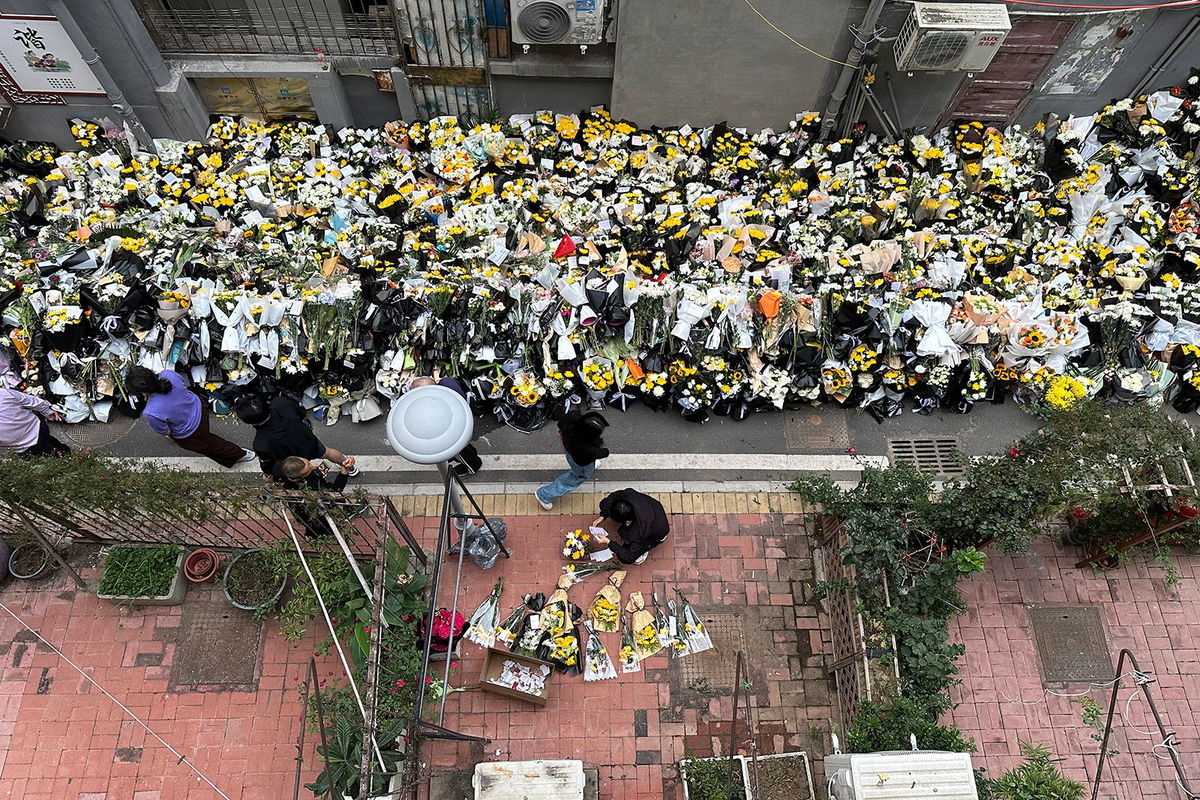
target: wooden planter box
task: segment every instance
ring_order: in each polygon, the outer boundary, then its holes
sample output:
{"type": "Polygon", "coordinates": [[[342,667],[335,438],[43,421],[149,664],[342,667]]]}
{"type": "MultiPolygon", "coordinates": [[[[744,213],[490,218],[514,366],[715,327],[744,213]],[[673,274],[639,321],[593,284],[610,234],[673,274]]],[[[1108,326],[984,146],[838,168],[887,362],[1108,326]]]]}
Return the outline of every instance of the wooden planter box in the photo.
{"type": "MultiPolygon", "coordinates": [[[[803,760],[805,775],[808,786],[808,793],[806,797],[796,796],[793,800],[815,800],[816,795],[814,789],[810,763],[806,751],[795,751],[784,753],[758,756],[757,760],[760,764],[765,761],[787,758],[797,758],[803,760]]],[[[743,772],[744,784],[747,788],[747,796],[749,800],[750,796],[752,761],[750,757],[743,756],[743,772]]]]}
{"type": "Polygon", "coordinates": [[[479,686],[483,691],[531,703],[543,707],[548,702],[548,693],[555,666],[535,658],[495,648],[488,647],[481,673],[479,686]],[[547,679],[541,694],[530,694],[489,682],[500,675],[505,661],[513,661],[532,668],[544,665],[551,668],[551,674],[547,679]]]}
{"type": "Polygon", "coordinates": [[[142,597],[118,595],[111,595],[96,593],[98,598],[120,604],[146,606],[165,606],[181,604],[184,599],[187,583],[182,567],[186,552],[181,550],[175,565],[175,576],[166,594],[154,597],[142,597]]]}

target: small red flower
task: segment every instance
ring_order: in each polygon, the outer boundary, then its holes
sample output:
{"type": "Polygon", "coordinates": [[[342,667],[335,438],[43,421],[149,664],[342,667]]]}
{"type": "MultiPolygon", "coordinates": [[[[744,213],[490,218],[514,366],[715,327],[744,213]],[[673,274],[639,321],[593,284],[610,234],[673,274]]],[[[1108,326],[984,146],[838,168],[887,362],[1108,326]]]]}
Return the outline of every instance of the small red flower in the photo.
{"type": "Polygon", "coordinates": [[[848,447],[846,451],[849,455],[855,455],[857,452],[856,448],[852,447],[848,447]]]}
{"type": "Polygon", "coordinates": [[[1174,97],[1182,97],[1184,93],[1183,87],[1179,86],[1173,86],[1170,90],[1170,94],[1174,97]]]}
{"type": "Polygon", "coordinates": [[[1019,447],[1013,446],[1008,452],[1008,454],[1011,458],[1016,459],[1020,456],[1020,451],[1019,447]]]}

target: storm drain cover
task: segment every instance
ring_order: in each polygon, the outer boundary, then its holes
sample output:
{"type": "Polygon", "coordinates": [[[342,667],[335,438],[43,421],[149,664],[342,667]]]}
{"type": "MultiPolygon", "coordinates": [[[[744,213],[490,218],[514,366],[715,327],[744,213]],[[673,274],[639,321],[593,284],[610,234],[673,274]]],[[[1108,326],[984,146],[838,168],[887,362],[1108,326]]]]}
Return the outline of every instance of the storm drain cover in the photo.
{"type": "Polygon", "coordinates": [[[1094,682],[1110,681],[1113,677],[1112,663],[1099,608],[1092,606],[1030,606],[1029,612],[1045,683],[1094,682]]]}
{"type": "Polygon", "coordinates": [[[821,450],[844,451],[849,445],[847,414],[823,412],[815,410],[796,410],[788,413],[785,418],[784,434],[786,447],[789,452],[811,453],[821,450]]]}
{"type": "Polygon", "coordinates": [[[132,430],[137,421],[136,419],[114,411],[107,422],[88,422],[76,424],[52,424],[52,431],[55,436],[71,446],[83,449],[98,448],[113,444],[132,430]]]}
{"type": "Polygon", "coordinates": [[[736,654],[746,650],[743,622],[740,615],[725,612],[701,613],[700,617],[708,632],[714,646],[711,650],[671,661],[680,666],[682,683],[685,688],[706,691],[732,691],[736,678],[736,654]]]}
{"type": "Polygon", "coordinates": [[[171,689],[178,691],[201,688],[255,688],[257,667],[263,624],[246,612],[232,608],[229,603],[188,603],[183,611],[169,683],[171,689]]]}
{"type": "Polygon", "coordinates": [[[909,464],[924,472],[931,472],[944,475],[963,473],[963,466],[959,459],[959,444],[956,438],[915,438],[913,439],[889,439],[889,449],[892,462],[909,464]]]}

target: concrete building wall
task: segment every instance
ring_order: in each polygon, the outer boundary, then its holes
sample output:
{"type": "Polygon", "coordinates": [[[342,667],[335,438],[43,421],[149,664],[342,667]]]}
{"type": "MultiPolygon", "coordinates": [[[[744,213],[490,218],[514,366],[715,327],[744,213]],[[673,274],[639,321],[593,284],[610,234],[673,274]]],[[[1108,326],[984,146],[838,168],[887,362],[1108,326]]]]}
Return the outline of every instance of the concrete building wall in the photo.
{"type": "Polygon", "coordinates": [[[546,109],[561,113],[577,113],[582,110],[597,105],[609,105],[612,91],[612,79],[535,78],[510,76],[493,76],[493,94],[499,114],[508,115],[546,109]]]}
{"type": "MultiPolygon", "coordinates": [[[[165,63],[127,0],[62,0],[58,3],[41,0],[6,0],[2,7],[5,13],[55,16],[62,17],[64,9],[80,28],[114,82],[116,88],[151,135],[184,137],[196,136],[203,132],[206,119],[194,89],[165,63]]],[[[75,117],[120,119],[108,97],[66,97],[66,105],[16,105],[3,134],[7,137],[51,140],[63,146],[72,144],[68,121],[75,117]]]]}
{"type": "MultiPolygon", "coordinates": [[[[613,92],[613,112],[642,124],[706,124],[722,121],[746,127],[783,126],[799,111],[822,108],[836,79],[838,67],[809,54],[772,29],[742,0],[642,0],[620,3],[613,92]]],[[[860,25],[867,0],[758,0],[753,4],[774,24],[811,48],[843,60],[850,44],[849,25],[860,25]]]]}
{"type": "MultiPolygon", "coordinates": [[[[1133,12],[1092,16],[1041,14],[1039,18],[1073,21],[1074,25],[1052,62],[1035,83],[1015,121],[1024,125],[1033,124],[1049,111],[1063,116],[1093,114],[1114,98],[1126,96],[1134,90],[1147,91],[1187,79],[1189,65],[1200,65],[1200,33],[1190,37],[1172,58],[1151,75],[1152,68],[1199,13],[1195,9],[1133,12]]],[[[940,73],[918,72],[910,76],[896,70],[891,43],[883,43],[878,54],[877,82],[873,88],[888,114],[897,120],[901,129],[933,127],[969,77],[964,73],[940,73]]],[[[880,22],[893,37],[909,12],[905,5],[890,5],[880,22]]],[[[862,116],[874,123],[874,115],[867,111],[862,116]]],[[[1013,13],[1014,20],[1029,16],[1013,13]]],[[[1108,4],[1128,4],[1099,0],[1108,4]]]]}

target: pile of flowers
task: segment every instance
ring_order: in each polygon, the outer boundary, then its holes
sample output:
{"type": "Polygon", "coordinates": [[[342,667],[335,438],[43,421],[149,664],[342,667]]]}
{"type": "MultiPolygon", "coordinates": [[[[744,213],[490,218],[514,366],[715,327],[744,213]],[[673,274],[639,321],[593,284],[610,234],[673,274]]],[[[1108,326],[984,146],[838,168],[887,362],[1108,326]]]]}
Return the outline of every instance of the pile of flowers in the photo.
{"type": "Polygon", "coordinates": [[[573,116],[540,111],[473,127],[450,116],[366,130],[221,118],[202,142],[159,141],[156,153],[141,151],[115,124],[75,120],[70,133],[82,149],[68,153],[43,142],[13,142],[0,152],[0,316],[11,382],[61,403],[69,420],[102,419],[125,401],[111,375],[134,363],[181,371],[199,391],[225,402],[248,388],[296,392],[327,418],[371,419],[417,375],[451,375],[468,383],[478,411],[529,427],[581,404],[672,408],[694,420],[829,401],[884,417],[1015,397],[1028,403],[1063,407],[1085,395],[1172,402],[1186,412],[1200,405],[1194,357],[1181,349],[1200,342],[1200,243],[1195,192],[1200,180],[1200,76],[1183,84],[1114,103],[1093,115],[1001,130],[973,121],[893,142],[865,131],[835,142],[819,142],[820,114],[801,114],[784,130],[744,131],[721,126],[640,129],[597,108],[573,116]],[[63,364],[96,363],[82,379],[62,380],[63,364]]]}

